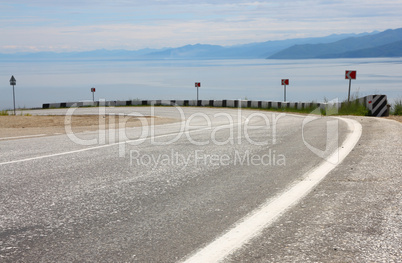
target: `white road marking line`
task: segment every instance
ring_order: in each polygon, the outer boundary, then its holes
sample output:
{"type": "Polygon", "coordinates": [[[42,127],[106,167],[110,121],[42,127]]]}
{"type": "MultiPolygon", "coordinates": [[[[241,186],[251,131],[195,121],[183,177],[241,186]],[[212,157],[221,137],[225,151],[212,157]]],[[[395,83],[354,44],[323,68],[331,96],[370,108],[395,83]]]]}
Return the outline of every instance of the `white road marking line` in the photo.
{"type": "Polygon", "coordinates": [[[48,134],[39,134],[37,135],[27,135],[23,136],[9,137],[0,138],[0,140],[15,139],[22,138],[37,137],[44,136],[48,134]]]}
{"type": "MultiPolygon", "coordinates": [[[[266,201],[264,204],[244,218],[227,232],[194,254],[182,260],[181,262],[188,263],[220,262],[240,248],[252,239],[260,234],[263,230],[269,226],[287,210],[296,204],[324,179],[327,174],[334,169],[337,165],[324,161],[317,167],[307,173],[305,179],[295,184],[275,197],[266,201]]],[[[350,119],[338,118],[346,122],[349,128],[352,132],[348,134],[343,144],[338,148],[339,160],[338,164],[342,162],[352,150],[360,139],[362,132],[362,125],[356,121],[350,119]]],[[[328,158],[338,158],[336,151],[328,158]]]]}
{"type": "MultiPolygon", "coordinates": [[[[70,151],[53,154],[40,156],[29,158],[23,159],[4,162],[0,163],[0,166],[3,165],[16,163],[29,161],[60,156],[77,153],[82,152],[99,149],[113,146],[126,143],[130,143],[135,142],[140,140],[144,140],[142,137],[141,139],[127,140],[128,141],[119,142],[103,145],[77,150],[70,151]]],[[[211,127],[206,128],[191,130],[183,132],[183,134],[186,134],[196,132],[213,129],[212,125],[211,127]]],[[[165,134],[157,136],[152,137],[154,138],[161,138],[171,136],[177,136],[177,133],[172,133],[170,134],[165,134]]],[[[91,131],[85,134],[92,133],[97,133],[97,131],[91,131]]],[[[232,126],[236,126],[240,124],[239,123],[237,123],[232,126]]],[[[114,129],[117,131],[123,129],[114,129]]],[[[173,124],[167,124],[170,125],[175,125],[173,124]]],[[[223,125],[226,126],[231,126],[229,125],[223,125]]],[[[147,138],[145,139],[151,139],[149,138],[151,137],[147,138]]]]}
{"type": "MultiPolygon", "coordinates": [[[[66,155],[83,152],[93,150],[109,147],[121,144],[135,142],[141,140],[145,140],[142,138],[140,139],[130,140],[103,145],[76,150],[64,152],[53,154],[45,155],[34,157],[23,159],[4,162],[0,163],[0,166],[10,164],[24,162],[41,159],[49,158],[53,157],[66,155]]],[[[183,132],[183,134],[196,132],[213,129],[211,128],[213,127],[209,127],[207,128],[199,129],[183,132]]],[[[153,137],[156,138],[161,138],[171,136],[177,136],[177,133],[172,133],[170,134],[166,134],[155,136],[153,137]]],[[[150,140],[150,137],[146,138],[150,140]]]]}

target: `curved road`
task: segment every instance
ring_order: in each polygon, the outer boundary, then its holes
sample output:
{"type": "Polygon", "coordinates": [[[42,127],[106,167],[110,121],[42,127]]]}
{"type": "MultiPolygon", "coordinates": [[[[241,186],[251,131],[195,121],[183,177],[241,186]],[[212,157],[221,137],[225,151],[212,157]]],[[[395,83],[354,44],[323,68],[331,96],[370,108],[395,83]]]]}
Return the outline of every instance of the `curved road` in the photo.
{"type": "MultiPolygon", "coordinates": [[[[401,257],[401,196],[398,190],[401,185],[401,123],[371,118],[321,118],[261,111],[209,108],[140,107],[88,108],[77,109],[70,114],[116,114],[154,116],[176,118],[178,122],[162,125],[13,140],[0,141],[0,262],[210,262],[222,260],[226,262],[362,262],[397,259],[401,257]]],[[[66,109],[33,111],[32,114],[66,114],[66,109]]]]}

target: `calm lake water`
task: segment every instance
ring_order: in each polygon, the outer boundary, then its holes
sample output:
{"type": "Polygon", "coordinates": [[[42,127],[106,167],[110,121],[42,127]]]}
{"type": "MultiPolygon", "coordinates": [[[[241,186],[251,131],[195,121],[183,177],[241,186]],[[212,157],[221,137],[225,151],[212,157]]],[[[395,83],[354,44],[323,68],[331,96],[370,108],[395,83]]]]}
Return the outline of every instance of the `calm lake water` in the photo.
{"type": "Polygon", "coordinates": [[[402,58],[391,59],[382,58],[375,59],[299,60],[190,60],[118,61],[50,61],[34,62],[30,61],[8,62],[0,61],[0,109],[12,109],[12,87],[8,84],[12,74],[17,80],[16,90],[16,105],[20,107],[41,107],[41,103],[92,100],[91,88],[96,87],[95,99],[117,100],[142,99],[196,99],[196,91],[193,82],[201,82],[200,99],[245,99],[283,101],[282,77],[290,79],[290,84],[287,88],[287,101],[323,101],[325,97],[330,100],[337,98],[342,101],[347,98],[348,82],[345,78],[345,70],[357,70],[357,80],[352,80],[352,93],[358,92],[359,96],[371,94],[387,94],[391,102],[395,99],[402,98],[402,58]]]}

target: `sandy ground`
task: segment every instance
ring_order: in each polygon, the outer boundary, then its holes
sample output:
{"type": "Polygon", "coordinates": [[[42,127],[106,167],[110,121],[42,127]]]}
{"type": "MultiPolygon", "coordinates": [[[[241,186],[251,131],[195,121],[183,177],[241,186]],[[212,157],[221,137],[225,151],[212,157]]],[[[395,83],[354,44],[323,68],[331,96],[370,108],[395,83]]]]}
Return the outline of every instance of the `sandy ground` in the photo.
{"type": "Polygon", "coordinates": [[[176,119],[153,117],[141,117],[127,116],[123,117],[115,116],[80,115],[71,117],[59,116],[0,116],[0,140],[16,139],[45,135],[66,134],[65,122],[71,123],[72,130],[73,132],[94,131],[100,128],[99,124],[105,124],[104,128],[109,130],[109,127],[114,125],[115,128],[132,127],[139,127],[143,125],[151,125],[151,118],[157,126],[158,125],[180,121],[176,119]]]}
{"type": "Polygon", "coordinates": [[[390,116],[385,118],[395,120],[401,122],[402,122],[402,116],[396,116],[392,115],[390,116]]]}

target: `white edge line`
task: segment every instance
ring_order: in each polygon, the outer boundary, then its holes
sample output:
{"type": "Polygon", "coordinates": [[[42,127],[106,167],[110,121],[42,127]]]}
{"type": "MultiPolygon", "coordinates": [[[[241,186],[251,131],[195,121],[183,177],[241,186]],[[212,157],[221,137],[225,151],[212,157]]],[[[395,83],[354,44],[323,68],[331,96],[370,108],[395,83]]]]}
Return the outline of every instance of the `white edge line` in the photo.
{"type": "MultiPolygon", "coordinates": [[[[142,140],[144,140],[144,137],[140,139],[129,140],[125,141],[119,142],[91,147],[78,150],[76,150],[64,152],[53,154],[38,156],[29,158],[10,161],[2,162],[1,161],[0,166],[10,164],[23,162],[35,160],[48,158],[66,155],[83,152],[93,150],[109,147],[126,143],[130,143],[142,140]]],[[[203,131],[212,129],[214,127],[206,127],[208,128],[203,128],[199,129],[184,131],[183,134],[188,134],[190,133],[203,131]]],[[[160,138],[178,135],[175,133],[171,133],[169,134],[165,134],[154,136],[154,138],[160,138]]],[[[91,132],[89,132],[83,134],[97,133],[97,131],[89,131],[91,132]]],[[[176,123],[170,123],[169,125],[178,124],[176,123]]],[[[116,131],[119,130],[123,130],[121,129],[115,129],[116,131]]],[[[184,122],[184,121],[180,123],[181,124],[185,123],[184,122]]],[[[240,123],[236,123],[237,126],[240,123]]],[[[149,137],[145,139],[151,139],[149,137]]],[[[137,127],[133,127],[131,128],[135,128],[137,127]]]]}
{"type": "MultiPolygon", "coordinates": [[[[77,153],[94,150],[109,147],[126,143],[130,143],[142,140],[145,140],[143,138],[139,139],[129,140],[125,141],[108,144],[92,147],[76,150],[64,152],[53,154],[39,156],[23,159],[10,161],[2,162],[1,161],[0,166],[10,164],[24,162],[35,160],[48,158],[66,155],[77,153]]],[[[209,128],[205,128],[187,131],[183,132],[183,134],[185,134],[207,130],[212,129],[211,127],[207,127],[209,128]]],[[[164,134],[156,136],[153,137],[155,138],[161,138],[171,136],[177,136],[177,134],[175,133],[172,133],[168,134],[164,134]]],[[[150,139],[149,136],[148,138],[144,138],[146,139],[150,139]]]]}
{"type": "Polygon", "coordinates": [[[23,136],[9,137],[0,138],[0,140],[14,139],[23,138],[38,137],[48,135],[46,134],[38,134],[36,135],[27,135],[23,136]]]}
{"type": "MultiPolygon", "coordinates": [[[[331,163],[324,160],[320,165],[307,173],[302,181],[296,183],[286,190],[279,194],[275,197],[268,200],[262,205],[237,223],[227,232],[203,248],[199,250],[194,254],[181,260],[180,262],[189,263],[219,262],[223,260],[252,239],[260,234],[266,228],[274,222],[287,210],[297,203],[325,178],[328,173],[334,169],[337,165],[331,163]]],[[[337,117],[337,118],[346,122],[348,127],[351,132],[347,136],[345,140],[339,149],[339,152],[335,151],[329,158],[333,157],[338,154],[340,164],[352,150],[360,139],[362,132],[362,128],[361,124],[354,120],[337,117]]]]}

